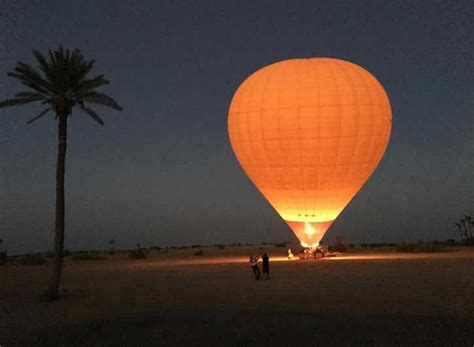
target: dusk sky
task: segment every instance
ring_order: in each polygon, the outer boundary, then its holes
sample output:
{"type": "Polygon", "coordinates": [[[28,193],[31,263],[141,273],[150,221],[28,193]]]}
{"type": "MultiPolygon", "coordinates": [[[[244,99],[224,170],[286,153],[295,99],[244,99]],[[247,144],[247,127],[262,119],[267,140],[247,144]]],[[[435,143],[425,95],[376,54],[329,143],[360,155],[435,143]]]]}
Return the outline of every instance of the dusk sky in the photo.
{"type": "MultiPolygon", "coordinates": [[[[324,240],[330,243],[338,234],[350,242],[391,242],[458,238],[454,224],[464,213],[473,213],[474,197],[473,173],[474,59],[474,5],[472,1],[109,1],[30,1],[8,0],[0,4],[0,100],[24,89],[15,79],[5,77],[18,60],[33,64],[32,49],[46,50],[59,47],[80,48],[86,57],[96,60],[95,72],[104,74],[113,83],[102,90],[116,98],[124,108],[122,112],[96,107],[106,124],[102,127],[82,113],[73,112],[69,125],[66,179],[66,249],[105,249],[108,239],[116,239],[118,248],[132,247],[137,243],[147,246],[256,242],[297,241],[292,232],[243,173],[231,149],[227,132],[227,112],[233,93],[247,76],[261,67],[280,60],[302,57],[336,57],[359,64],[377,77],[389,95],[393,114],[393,125],[390,143],[378,168],[329,230],[324,240]]],[[[42,109],[38,104],[0,110],[0,218],[0,236],[11,253],[51,249],[53,242],[57,125],[51,115],[29,125],[25,123],[42,109]]]]}

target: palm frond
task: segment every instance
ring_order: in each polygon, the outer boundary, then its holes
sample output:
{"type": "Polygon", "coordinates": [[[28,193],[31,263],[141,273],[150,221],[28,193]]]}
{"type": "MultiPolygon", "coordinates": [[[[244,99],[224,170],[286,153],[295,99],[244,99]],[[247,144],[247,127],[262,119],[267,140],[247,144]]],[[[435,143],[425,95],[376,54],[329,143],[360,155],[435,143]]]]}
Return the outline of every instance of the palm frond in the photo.
{"type": "Polygon", "coordinates": [[[33,118],[28,121],[27,124],[29,124],[35,121],[45,115],[45,114],[53,108],[50,107],[44,110],[39,114],[33,118]]]}
{"type": "Polygon", "coordinates": [[[19,92],[15,93],[15,97],[19,98],[30,97],[41,97],[45,99],[49,98],[47,97],[49,96],[42,93],[26,91],[22,91],[24,92],[19,92]]]}
{"type": "Polygon", "coordinates": [[[13,106],[18,105],[22,105],[41,100],[45,99],[42,97],[26,97],[24,98],[17,98],[7,99],[3,101],[0,101],[0,108],[13,106]]]}
{"type": "Polygon", "coordinates": [[[40,52],[34,49],[33,53],[36,59],[39,63],[40,69],[51,84],[54,84],[54,76],[52,72],[51,64],[48,62],[46,57],[40,52]]]}
{"type": "Polygon", "coordinates": [[[103,121],[98,115],[95,111],[83,105],[79,105],[79,108],[87,114],[93,119],[101,125],[104,125],[104,123],[103,121]]]}
{"type": "Polygon", "coordinates": [[[96,61],[92,60],[88,62],[87,62],[82,68],[80,72],[77,77],[79,81],[83,79],[92,69],[95,62],[96,61]]]}
{"type": "Polygon", "coordinates": [[[84,80],[82,80],[78,86],[77,85],[73,92],[75,96],[80,95],[97,88],[103,85],[106,85],[110,83],[110,81],[106,80],[103,75],[99,75],[90,79],[84,80]]]}
{"type": "Polygon", "coordinates": [[[123,108],[117,103],[118,102],[106,94],[97,92],[88,92],[90,93],[83,94],[80,98],[81,101],[84,101],[109,107],[122,112],[123,108]]]}
{"type": "Polygon", "coordinates": [[[40,82],[33,80],[22,74],[17,73],[13,72],[9,72],[6,74],[10,77],[13,77],[17,79],[23,84],[41,93],[51,95],[54,94],[40,82]]]}
{"type": "Polygon", "coordinates": [[[17,74],[16,78],[19,78],[40,85],[44,89],[50,93],[54,93],[54,90],[50,83],[35,69],[28,64],[23,63],[19,61],[15,69],[15,73],[17,74]]]}

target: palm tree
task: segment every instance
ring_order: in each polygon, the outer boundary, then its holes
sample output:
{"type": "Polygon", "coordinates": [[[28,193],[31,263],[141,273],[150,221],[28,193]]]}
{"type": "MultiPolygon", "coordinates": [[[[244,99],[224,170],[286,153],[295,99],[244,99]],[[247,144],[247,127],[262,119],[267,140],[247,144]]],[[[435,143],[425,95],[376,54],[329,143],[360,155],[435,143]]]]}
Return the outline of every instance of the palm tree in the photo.
{"type": "Polygon", "coordinates": [[[113,255],[114,253],[115,255],[115,246],[114,248],[116,241],[115,239],[111,239],[108,243],[110,248],[109,249],[109,254],[113,255]]]}
{"type": "Polygon", "coordinates": [[[468,232],[469,238],[472,238],[472,232],[471,228],[472,222],[472,217],[469,215],[464,215],[465,225],[466,223],[466,228],[468,232]]]}
{"type": "Polygon", "coordinates": [[[98,104],[121,111],[122,107],[110,96],[96,91],[97,88],[110,83],[103,75],[89,76],[94,64],[93,60],[87,61],[78,49],[71,51],[65,50],[60,46],[57,50],[49,51],[47,56],[36,50],[33,53],[39,65],[39,70],[25,63],[18,62],[13,72],[8,72],[8,76],[13,77],[29,89],[16,93],[15,97],[0,102],[0,108],[27,104],[37,102],[46,107],[40,113],[26,123],[28,124],[37,120],[52,111],[58,123],[58,145],[56,175],[55,238],[54,242],[55,256],[54,270],[48,287],[41,299],[48,301],[59,300],[59,288],[63,259],[65,220],[65,200],[64,191],[65,163],[67,143],[67,122],[72,113],[73,108],[78,109],[86,114],[101,125],[105,124],[98,115],[88,104],[98,104]]]}
{"type": "Polygon", "coordinates": [[[460,222],[463,228],[463,232],[466,242],[469,238],[469,235],[467,223],[467,219],[466,218],[462,218],[461,217],[460,222]]]}
{"type": "Polygon", "coordinates": [[[463,225],[459,222],[456,222],[455,224],[457,228],[459,233],[460,233],[461,243],[464,239],[464,237],[463,232],[461,226],[463,225]]]}

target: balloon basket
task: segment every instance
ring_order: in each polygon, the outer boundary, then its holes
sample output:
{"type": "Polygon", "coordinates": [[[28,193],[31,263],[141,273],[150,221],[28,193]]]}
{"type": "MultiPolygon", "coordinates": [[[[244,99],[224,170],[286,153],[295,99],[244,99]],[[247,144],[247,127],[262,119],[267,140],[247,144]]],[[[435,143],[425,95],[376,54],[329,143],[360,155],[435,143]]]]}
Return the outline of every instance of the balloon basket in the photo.
{"type": "Polygon", "coordinates": [[[326,258],[329,252],[328,251],[328,247],[326,246],[321,245],[311,248],[304,248],[303,251],[298,254],[300,260],[310,260],[314,259],[317,260],[326,258]]]}

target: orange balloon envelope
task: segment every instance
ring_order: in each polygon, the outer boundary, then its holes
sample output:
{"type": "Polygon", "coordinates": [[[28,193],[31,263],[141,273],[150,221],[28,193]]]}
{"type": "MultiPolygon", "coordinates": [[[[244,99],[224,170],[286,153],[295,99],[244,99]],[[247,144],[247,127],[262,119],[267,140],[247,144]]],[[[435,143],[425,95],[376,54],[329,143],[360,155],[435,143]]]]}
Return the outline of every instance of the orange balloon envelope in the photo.
{"type": "Polygon", "coordinates": [[[231,145],[242,167],[252,181],[294,232],[304,247],[316,247],[329,227],[370,176],[380,161],[387,146],[391,130],[391,111],[388,96],[376,78],[359,66],[343,60],[328,58],[292,59],[275,63],[258,70],[247,78],[236,91],[229,109],[228,128],[231,145]]]}

